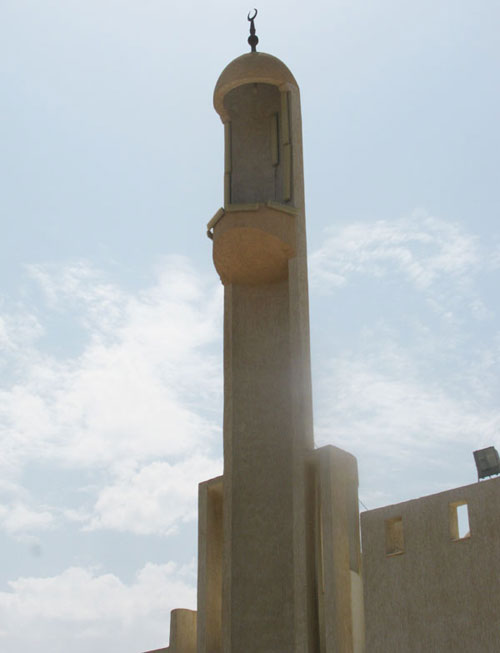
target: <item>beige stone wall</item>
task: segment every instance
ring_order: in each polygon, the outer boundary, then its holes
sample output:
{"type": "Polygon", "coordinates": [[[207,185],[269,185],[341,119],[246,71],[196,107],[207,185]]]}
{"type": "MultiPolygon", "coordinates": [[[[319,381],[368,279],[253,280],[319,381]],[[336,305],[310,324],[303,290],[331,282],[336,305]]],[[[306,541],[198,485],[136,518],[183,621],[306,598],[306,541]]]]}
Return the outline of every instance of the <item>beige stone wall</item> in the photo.
{"type": "Polygon", "coordinates": [[[366,512],[361,514],[367,653],[442,653],[446,652],[481,653],[497,653],[500,649],[500,477],[434,495],[366,512]],[[457,539],[456,505],[467,501],[469,516],[470,536],[457,539]]]}

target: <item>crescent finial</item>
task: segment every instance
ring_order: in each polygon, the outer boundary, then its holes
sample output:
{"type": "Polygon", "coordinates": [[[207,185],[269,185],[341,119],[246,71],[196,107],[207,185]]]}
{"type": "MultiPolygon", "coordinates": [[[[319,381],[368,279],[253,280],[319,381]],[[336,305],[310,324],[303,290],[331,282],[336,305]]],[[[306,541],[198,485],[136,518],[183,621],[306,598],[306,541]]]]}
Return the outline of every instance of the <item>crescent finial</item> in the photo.
{"type": "Polygon", "coordinates": [[[250,35],[248,39],[248,42],[251,47],[251,52],[256,52],[256,47],[259,41],[258,37],[256,35],[255,26],[254,21],[258,13],[257,9],[255,7],[253,15],[249,11],[247,18],[250,23],[250,35]]]}

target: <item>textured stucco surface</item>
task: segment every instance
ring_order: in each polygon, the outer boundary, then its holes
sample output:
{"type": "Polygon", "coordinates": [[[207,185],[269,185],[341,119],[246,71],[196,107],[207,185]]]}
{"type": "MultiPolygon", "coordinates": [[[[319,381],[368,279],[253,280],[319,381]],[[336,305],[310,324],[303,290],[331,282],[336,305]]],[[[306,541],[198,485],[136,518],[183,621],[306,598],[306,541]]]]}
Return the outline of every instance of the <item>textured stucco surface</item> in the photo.
{"type": "Polygon", "coordinates": [[[361,514],[364,576],[367,653],[414,653],[431,652],[496,653],[500,650],[500,477],[361,514]],[[386,554],[386,520],[402,517],[404,537],[404,552],[392,556],[386,554]],[[452,537],[453,527],[449,505],[464,501],[468,503],[470,536],[457,540],[452,537]]]}

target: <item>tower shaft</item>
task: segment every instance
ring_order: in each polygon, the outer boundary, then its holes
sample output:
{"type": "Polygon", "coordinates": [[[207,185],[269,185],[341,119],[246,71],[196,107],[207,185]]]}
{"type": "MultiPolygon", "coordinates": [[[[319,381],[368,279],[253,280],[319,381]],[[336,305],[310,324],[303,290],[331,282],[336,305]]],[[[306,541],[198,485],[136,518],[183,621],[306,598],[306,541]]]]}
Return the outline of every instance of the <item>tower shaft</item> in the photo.
{"type": "Polygon", "coordinates": [[[259,52],[239,58],[248,67],[247,78],[242,68],[238,72],[238,85],[229,89],[224,86],[224,72],[215,91],[215,104],[219,102],[225,127],[225,207],[213,229],[215,265],[225,286],[224,365],[224,426],[223,529],[224,534],[222,622],[224,651],[307,651],[307,614],[313,587],[307,587],[306,490],[306,454],[313,449],[303,178],[299,91],[290,73],[278,60],[259,52]],[[261,68],[255,73],[256,62],[261,68]]]}
{"type": "Polygon", "coordinates": [[[267,285],[250,286],[234,285],[226,288],[224,456],[224,510],[225,558],[224,581],[225,651],[243,650],[253,642],[255,649],[264,651],[295,650],[294,613],[304,596],[303,592],[297,597],[297,581],[302,576],[305,553],[301,545],[304,504],[301,496],[304,491],[304,467],[297,462],[295,437],[302,435],[294,432],[292,402],[290,340],[290,302],[287,280],[267,285]]]}
{"type": "Polygon", "coordinates": [[[306,245],[300,102],[298,85],[284,63],[267,54],[253,52],[233,60],[222,73],[215,88],[214,105],[224,124],[225,144],[224,179],[224,205],[208,223],[208,234],[213,240],[213,260],[224,287],[224,475],[199,485],[198,608],[196,616],[189,611],[173,611],[170,653],[362,653],[364,632],[357,495],[357,467],[355,457],[330,445],[314,451],[312,415],[306,245]]]}

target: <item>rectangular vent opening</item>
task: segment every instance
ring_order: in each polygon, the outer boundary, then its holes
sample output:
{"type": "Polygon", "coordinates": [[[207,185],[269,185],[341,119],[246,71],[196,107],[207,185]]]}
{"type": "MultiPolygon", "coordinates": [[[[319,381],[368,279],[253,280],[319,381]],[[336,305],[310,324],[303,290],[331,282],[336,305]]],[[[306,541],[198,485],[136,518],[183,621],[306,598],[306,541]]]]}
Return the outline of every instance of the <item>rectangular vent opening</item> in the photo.
{"type": "Polygon", "coordinates": [[[470,530],[468,506],[467,501],[458,501],[449,504],[450,520],[450,535],[452,540],[462,540],[470,537],[470,530]]]}
{"type": "Polygon", "coordinates": [[[399,516],[385,521],[386,549],[386,556],[392,556],[399,555],[405,552],[404,543],[403,521],[401,516],[399,516]]]}

